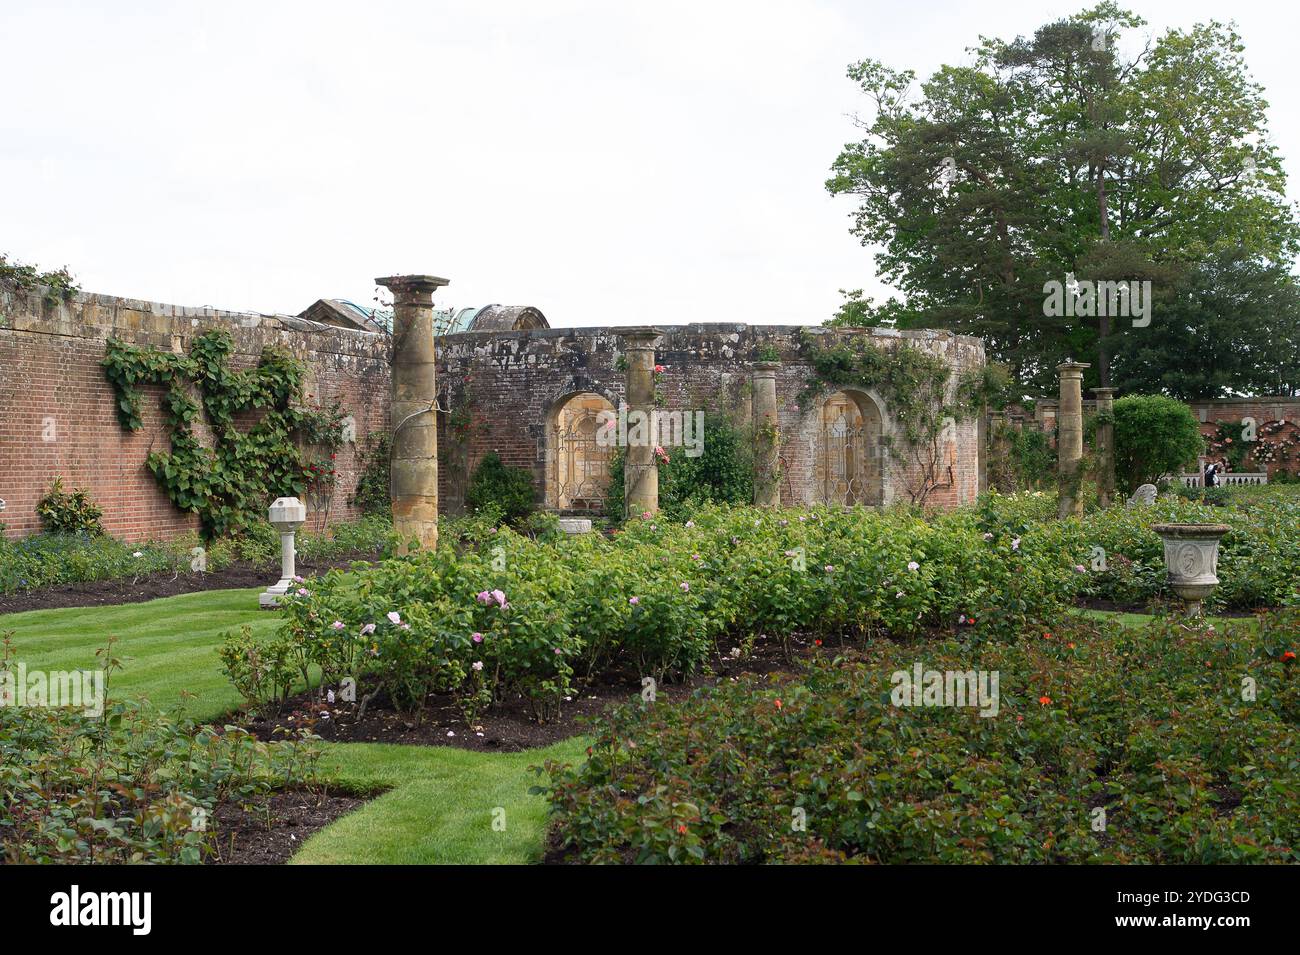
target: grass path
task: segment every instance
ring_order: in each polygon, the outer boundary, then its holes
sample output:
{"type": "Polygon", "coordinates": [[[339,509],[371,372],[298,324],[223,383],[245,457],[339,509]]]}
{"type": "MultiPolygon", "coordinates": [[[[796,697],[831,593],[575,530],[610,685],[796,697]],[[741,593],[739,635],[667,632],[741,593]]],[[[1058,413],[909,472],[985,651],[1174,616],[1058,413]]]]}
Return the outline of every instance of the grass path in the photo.
{"type": "Polygon", "coordinates": [[[528,767],[541,765],[548,758],[572,761],[581,760],[587,740],[578,737],[540,749],[517,753],[486,754],[451,748],[368,744],[332,744],[323,758],[323,776],[353,788],[396,787],[311,837],[293,859],[292,864],[492,864],[536,862],[541,857],[546,808],[545,799],[527,794],[537,778],[528,767]]]}
{"type": "MultiPolygon", "coordinates": [[[[546,801],[527,792],[537,779],[528,769],[550,758],[577,760],[587,743],[577,737],[540,750],[506,754],[478,753],[453,748],[370,744],[323,744],[322,775],[326,780],[350,789],[387,792],[312,836],[292,862],[310,864],[526,863],[539,859],[542,848],[546,801]],[[505,828],[493,828],[494,810],[500,808],[505,828]]],[[[222,673],[217,651],[224,631],[247,624],[260,634],[270,634],[278,624],[280,615],[257,609],[258,589],[203,592],[113,607],[55,609],[0,616],[0,635],[11,630],[18,658],[30,669],[63,670],[97,666],[95,653],[111,635],[120,638],[114,652],[124,666],[113,678],[109,694],[144,696],[164,710],[181,705],[189,715],[201,720],[219,720],[238,706],[241,700],[222,673]]]]}
{"type": "Polygon", "coordinates": [[[200,720],[217,720],[239,706],[241,699],[222,672],[217,653],[223,632],[247,624],[258,634],[271,634],[279,622],[279,614],[258,609],[256,588],[200,592],[141,603],[102,607],[41,610],[0,616],[0,634],[12,630],[17,656],[29,669],[60,670],[98,667],[95,654],[112,635],[120,638],[113,651],[124,666],[111,677],[110,696],[142,695],[164,709],[181,703],[183,691],[194,695],[184,701],[185,712],[200,720]]]}

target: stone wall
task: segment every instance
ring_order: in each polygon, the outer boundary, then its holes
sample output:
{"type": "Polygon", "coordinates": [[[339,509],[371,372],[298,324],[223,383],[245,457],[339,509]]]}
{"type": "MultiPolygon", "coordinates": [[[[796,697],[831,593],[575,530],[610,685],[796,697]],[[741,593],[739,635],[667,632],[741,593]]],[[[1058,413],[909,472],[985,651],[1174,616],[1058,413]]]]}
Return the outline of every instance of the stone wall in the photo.
{"type": "MultiPolygon", "coordinates": [[[[1219,423],[1238,425],[1246,418],[1254,418],[1256,427],[1259,457],[1268,456],[1269,462],[1259,461],[1254,455],[1246,457],[1245,466],[1248,471],[1267,471],[1272,479],[1282,470],[1292,475],[1300,474],[1300,397],[1278,396],[1196,400],[1187,403],[1201,425],[1201,431],[1208,444],[1206,460],[1224,461],[1223,448],[1219,441],[1219,423]]],[[[1032,416],[1018,415],[1016,420],[1054,435],[1058,408],[1056,399],[1043,399],[1036,402],[1032,416]]],[[[1096,406],[1094,401],[1084,400],[1084,415],[1091,414],[1096,406]]]]}
{"type": "MultiPolygon", "coordinates": [[[[158,403],[160,389],[148,388],[143,428],[134,434],[121,427],[115,412],[116,398],[100,364],[108,337],[175,351],[187,351],[194,336],[216,326],[230,331],[234,342],[233,366],[240,368],[255,364],[265,345],[288,346],[307,366],[306,389],[314,404],[339,400],[345,412],[355,417],[357,440],[363,442],[371,430],[386,427],[389,386],[387,336],[326,326],[287,316],[272,316],[185,307],[90,294],[52,305],[44,301],[39,290],[28,293],[0,287],[0,497],[8,505],[0,515],[8,537],[22,536],[41,530],[35,507],[55,477],[62,477],[65,488],[86,488],[103,510],[108,533],[132,541],[167,538],[198,528],[197,517],[175,509],[144,464],[148,452],[170,447],[158,403]]],[[[339,483],[329,515],[330,520],[353,516],[348,504],[357,476],[356,444],[348,444],[338,452],[339,483]]]]}
{"type": "MultiPolygon", "coordinates": [[[[598,394],[616,408],[624,399],[624,373],[619,366],[623,348],[618,327],[458,333],[440,341],[439,379],[450,394],[439,424],[441,507],[448,514],[462,511],[467,478],[485,454],[496,450],[506,464],[532,470],[539,503],[556,498],[546,488],[556,469],[554,422],[568,399],[581,394],[598,394]]],[[[825,390],[810,406],[801,408],[796,400],[813,374],[797,340],[802,330],[821,348],[839,336],[867,336],[879,347],[892,348],[905,342],[941,354],[956,373],[985,363],[980,340],[941,331],[898,331],[711,323],[662,327],[655,360],[665,367],[657,387],[666,411],[724,411],[738,423],[749,422],[752,362],[761,346],[774,346],[782,361],[776,377],[780,424],[781,500],[788,505],[821,501],[825,486],[819,467],[823,401],[832,393],[825,390]]],[[[948,507],[972,500],[979,491],[981,460],[980,422],[972,420],[958,424],[943,444],[945,485],[932,494],[928,503],[948,507]]],[[[878,446],[870,450],[882,460],[883,503],[908,501],[908,483],[916,476],[878,446]]],[[[883,432],[895,434],[887,400],[868,392],[858,400],[879,412],[883,432]]]]}

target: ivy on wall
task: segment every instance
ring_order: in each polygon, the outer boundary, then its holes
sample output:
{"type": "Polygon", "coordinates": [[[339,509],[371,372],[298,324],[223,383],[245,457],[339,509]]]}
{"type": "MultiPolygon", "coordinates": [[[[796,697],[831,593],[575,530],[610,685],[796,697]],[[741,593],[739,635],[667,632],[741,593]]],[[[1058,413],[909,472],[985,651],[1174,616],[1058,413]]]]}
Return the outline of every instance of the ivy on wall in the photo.
{"type": "Polygon", "coordinates": [[[266,347],[256,367],[234,372],[228,364],[233,347],[229,333],[216,328],[195,338],[188,356],[109,339],[102,364],[115,391],[118,415],[123,427],[136,432],[142,427],[142,385],[156,385],[165,389],[162,406],[170,437],[171,451],[152,451],[145,462],[176,507],[199,515],[205,538],[226,534],[261,519],[271,498],[302,494],[314,476],[300,445],[333,450],[342,444],[343,416],[337,404],[321,410],[294,406],[302,399],[303,365],[284,348],[266,347]],[[213,433],[213,447],[202,445],[192,430],[203,412],[213,433]],[[263,411],[258,421],[243,432],[235,425],[238,414],[251,411],[263,411]]]}
{"type": "Polygon", "coordinates": [[[910,467],[904,478],[912,503],[923,504],[932,492],[955,482],[950,467],[945,464],[942,440],[946,426],[974,418],[986,404],[998,400],[1005,385],[1002,370],[996,366],[962,372],[949,398],[950,367],[942,357],[905,343],[891,349],[879,348],[859,336],[824,348],[816,345],[801,329],[800,349],[813,371],[798,399],[800,407],[810,407],[821,392],[849,387],[868,389],[880,395],[895,425],[897,435],[883,434],[880,440],[892,456],[910,467]]]}

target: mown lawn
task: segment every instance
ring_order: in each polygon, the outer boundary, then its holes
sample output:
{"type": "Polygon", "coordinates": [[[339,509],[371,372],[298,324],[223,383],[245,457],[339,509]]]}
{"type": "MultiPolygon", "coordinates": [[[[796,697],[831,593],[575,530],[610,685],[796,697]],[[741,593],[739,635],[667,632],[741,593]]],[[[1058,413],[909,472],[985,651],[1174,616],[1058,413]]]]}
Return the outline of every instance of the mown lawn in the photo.
{"type": "Polygon", "coordinates": [[[223,632],[248,624],[258,633],[271,633],[279,623],[279,614],[258,609],[256,588],[202,592],[140,603],[115,606],[42,610],[0,616],[0,635],[11,630],[18,658],[30,669],[59,670],[97,668],[96,653],[112,637],[119,638],[113,650],[123,667],[110,678],[110,696],[132,695],[145,697],[165,709],[184,701],[185,712],[199,720],[218,720],[239,706],[240,697],[223,674],[217,652],[223,632]]]}
{"type": "MultiPolygon", "coordinates": [[[[294,863],[463,864],[535,862],[542,853],[545,801],[527,794],[536,777],[528,769],[548,758],[577,760],[587,742],[578,738],[526,753],[485,754],[450,748],[367,744],[323,744],[322,773],[324,780],[354,791],[390,790],[310,838],[294,863]],[[494,810],[505,826],[493,829],[494,810]]],[[[123,665],[110,684],[110,696],[141,695],[163,709],[181,707],[196,719],[218,721],[237,707],[241,700],[222,673],[217,651],[224,631],[246,624],[263,633],[276,628],[280,615],[257,608],[257,589],[204,592],[115,607],[57,609],[0,616],[0,634],[11,631],[18,658],[30,669],[62,670],[97,666],[95,653],[112,635],[120,638],[113,651],[123,665]]]]}
{"type": "MultiPolygon", "coordinates": [[[[542,855],[546,805],[542,797],[527,795],[536,778],[529,768],[551,758],[579,763],[588,740],[579,737],[543,749],[521,753],[485,754],[450,748],[367,744],[325,744],[321,767],[324,780],[350,790],[384,793],[310,838],[292,861],[297,864],[485,864],[534,862],[542,855]]],[[[276,628],[280,615],[257,609],[257,589],[206,592],[114,607],[47,610],[0,616],[0,634],[11,630],[18,657],[31,669],[67,669],[96,666],[95,652],[111,635],[119,638],[114,651],[124,666],[111,682],[111,695],[142,695],[164,709],[180,706],[197,719],[219,721],[241,703],[222,673],[217,651],[224,631],[246,624],[263,633],[276,628]]],[[[1143,627],[1151,617],[1080,610],[1086,616],[1120,617],[1125,626],[1143,627]]]]}

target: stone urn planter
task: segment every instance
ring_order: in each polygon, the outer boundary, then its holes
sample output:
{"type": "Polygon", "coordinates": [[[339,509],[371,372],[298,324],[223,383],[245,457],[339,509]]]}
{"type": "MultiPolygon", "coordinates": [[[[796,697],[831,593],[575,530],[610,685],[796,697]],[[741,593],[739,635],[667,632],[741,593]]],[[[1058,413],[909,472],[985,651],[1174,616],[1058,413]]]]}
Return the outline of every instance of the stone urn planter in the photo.
{"type": "Polygon", "coordinates": [[[1219,540],[1231,529],[1225,524],[1196,524],[1164,523],[1154,525],[1153,530],[1162,538],[1169,583],[1185,604],[1187,612],[1191,615],[1200,615],[1202,602],[1220,582],[1217,576],[1217,563],[1219,540]]]}

